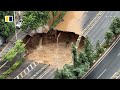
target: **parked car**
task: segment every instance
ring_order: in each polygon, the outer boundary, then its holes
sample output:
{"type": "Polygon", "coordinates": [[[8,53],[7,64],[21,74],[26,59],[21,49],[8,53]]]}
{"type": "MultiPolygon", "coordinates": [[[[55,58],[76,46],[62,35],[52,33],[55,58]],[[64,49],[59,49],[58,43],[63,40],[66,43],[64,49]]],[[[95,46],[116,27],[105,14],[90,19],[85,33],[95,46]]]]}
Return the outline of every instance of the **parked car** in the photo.
{"type": "Polygon", "coordinates": [[[20,19],[16,24],[16,28],[19,29],[21,28],[22,23],[22,19],[20,19]]]}

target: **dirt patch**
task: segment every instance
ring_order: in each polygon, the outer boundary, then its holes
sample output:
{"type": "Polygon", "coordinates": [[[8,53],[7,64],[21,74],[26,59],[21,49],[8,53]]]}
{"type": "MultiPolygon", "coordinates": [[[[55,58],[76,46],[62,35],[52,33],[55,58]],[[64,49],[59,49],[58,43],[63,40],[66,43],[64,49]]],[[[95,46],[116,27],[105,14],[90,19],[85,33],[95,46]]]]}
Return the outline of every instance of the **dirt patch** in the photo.
{"type": "Polygon", "coordinates": [[[83,30],[82,26],[83,16],[85,15],[85,11],[68,11],[63,18],[63,21],[59,23],[58,24],[55,28],[55,29],[67,32],[74,32],[75,34],[82,35],[83,32],[81,31],[83,30]]]}
{"type": "Polygon", "coordinates": [[[33,60],[38,62],[43,63],[54,65],[58,67],[58,68],[62,68],[64,64],[72,64],[72,60],[71,45],[72,42],[76,42],[76,41],[78,37],[79,36],[73,33],[70,33],[59,31],[56,32],[55,30],[52,30],[46,34],[36,34],[29,42],[26,46],[26,47],[28,51],[28,53],[25,58],[27,59],[25,60],[33,60]],[[54,36],[58,36],[60,34],[58,41],[58,45],[57,42],[57,37],[54,36]]]}

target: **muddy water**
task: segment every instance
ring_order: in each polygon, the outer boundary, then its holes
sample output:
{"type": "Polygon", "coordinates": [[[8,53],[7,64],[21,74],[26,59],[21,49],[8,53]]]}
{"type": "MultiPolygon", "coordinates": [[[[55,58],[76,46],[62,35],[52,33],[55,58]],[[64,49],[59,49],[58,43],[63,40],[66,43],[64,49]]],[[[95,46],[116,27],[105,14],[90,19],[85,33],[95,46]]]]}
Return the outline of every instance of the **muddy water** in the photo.
{"type": "Polygon", "coordinates": [[[68,11],[64,17],[64,21],[59,23],[55,28],[55,29],[60,30],[66,32],[72,32],[77,33],[71,36],[72,39],[70,40],[70,33],[62,33],[59,38],[58,45],[57,44],[57,40],[58,39],[54,38],[54,34],[52,37],[52,35],[45,37],[47,36],[42,35],[43,37],[42,41],[40,40],[41,39],[40,35],[36,36],[36,38],[33,38],[30,42],[28,46],[30,47],[29,50],[30,52],[26,57],[27,60],[33,60],[37,61],[41,63],[52,64],[50,65],[55,65],[59,68],[61,68],[65,65],[63,64],[72,64],[72,59],[71,46],[71,42],[76,42],[77,38],[75,38],[76,36],[76,34],[81,35],[82,33],[83,25],[82,27],[83,23],[82,25],[83,18],[81,17],[83,17],[85,12],[83,11],[68,11]],[[36,42],[37,46],[35,44],[36,42]],[[69,40],[70,42],[68,43],[69,40]],[[34,47],[35,48],[33,48],[31,47],[34,47]],[[42,44],[40,43],[42,42],[42,44]]]}
{"type": "Polygon", "coordinates": [[[82,18],[83,20],[82,16],[83,18],[85,11],[68,11],[64,17],[63,19],[65,20],[61,22],[55,27],[55,29],[68,32],[74,32],[76,34],[81,35],[82,33],[82,20],[83,22],[82,18]]]}
{"type": "Polygon", "coordinates": [[[72,42],[76,42],[76,41],[78,37],[79,36],[72,33],[58,32],[58,34],[61,33],[61,34],[58,40],[58,46],[57,43],[57,39],[55,39],[54,35],[53,35],[49,33],[48,33],[46,38],[46,34],[41,35],[43,36],[42,38],[40,34],[39,36],[39,34],[32,38],[30,42],[29,42],[27,46],[30,48],[27,48],[29,52],[30,53],[26,56],[26,60],[33,60],[38,62],[43,63],[54,65],[58,67],[58,68],[62,68],[64,65],[65,64],[72,64],[72,60],[71,45],[72,42]],[[37,46],[33,46],[36,44],[37,44],[37,46]]]}

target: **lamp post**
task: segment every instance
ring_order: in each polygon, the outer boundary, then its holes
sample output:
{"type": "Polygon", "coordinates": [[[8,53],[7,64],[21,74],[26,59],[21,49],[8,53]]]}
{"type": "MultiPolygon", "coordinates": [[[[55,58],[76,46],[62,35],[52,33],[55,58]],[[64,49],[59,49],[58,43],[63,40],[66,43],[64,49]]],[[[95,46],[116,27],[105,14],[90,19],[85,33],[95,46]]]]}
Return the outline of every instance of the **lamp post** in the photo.
{"type": "Polygon", "coordinates": [[[81,36],[79,34],[79,36],[76,43],[76,49],[78,49],[80,41],[81,41],[81,36]]]}
{"type": "Polygon", "coordinates": [[[14,19],[15,31],[16,41],[17,39],[16,27],[15,15],[15,10],[14,13],[14,19]]]}

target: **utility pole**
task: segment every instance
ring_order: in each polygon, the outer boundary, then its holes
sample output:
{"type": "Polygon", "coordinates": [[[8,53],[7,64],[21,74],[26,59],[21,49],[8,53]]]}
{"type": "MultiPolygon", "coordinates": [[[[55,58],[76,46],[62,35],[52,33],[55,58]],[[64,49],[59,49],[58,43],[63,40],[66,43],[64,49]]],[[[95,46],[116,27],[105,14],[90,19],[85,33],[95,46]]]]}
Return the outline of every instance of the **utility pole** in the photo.
{"type": "Polygon", "coordinates": [[[15,14],[15,10],[14,12],[14,19],[15,31],[16,40],[17,40],[17,36],[16,29],[16,25],[15,14]]]}
{"type": "Polygon", "coordinates": [[[79,36],[76,43],[76,49],[78,49],[80,41],[81,41],[81,36],[79,34],[79,36]]]}

